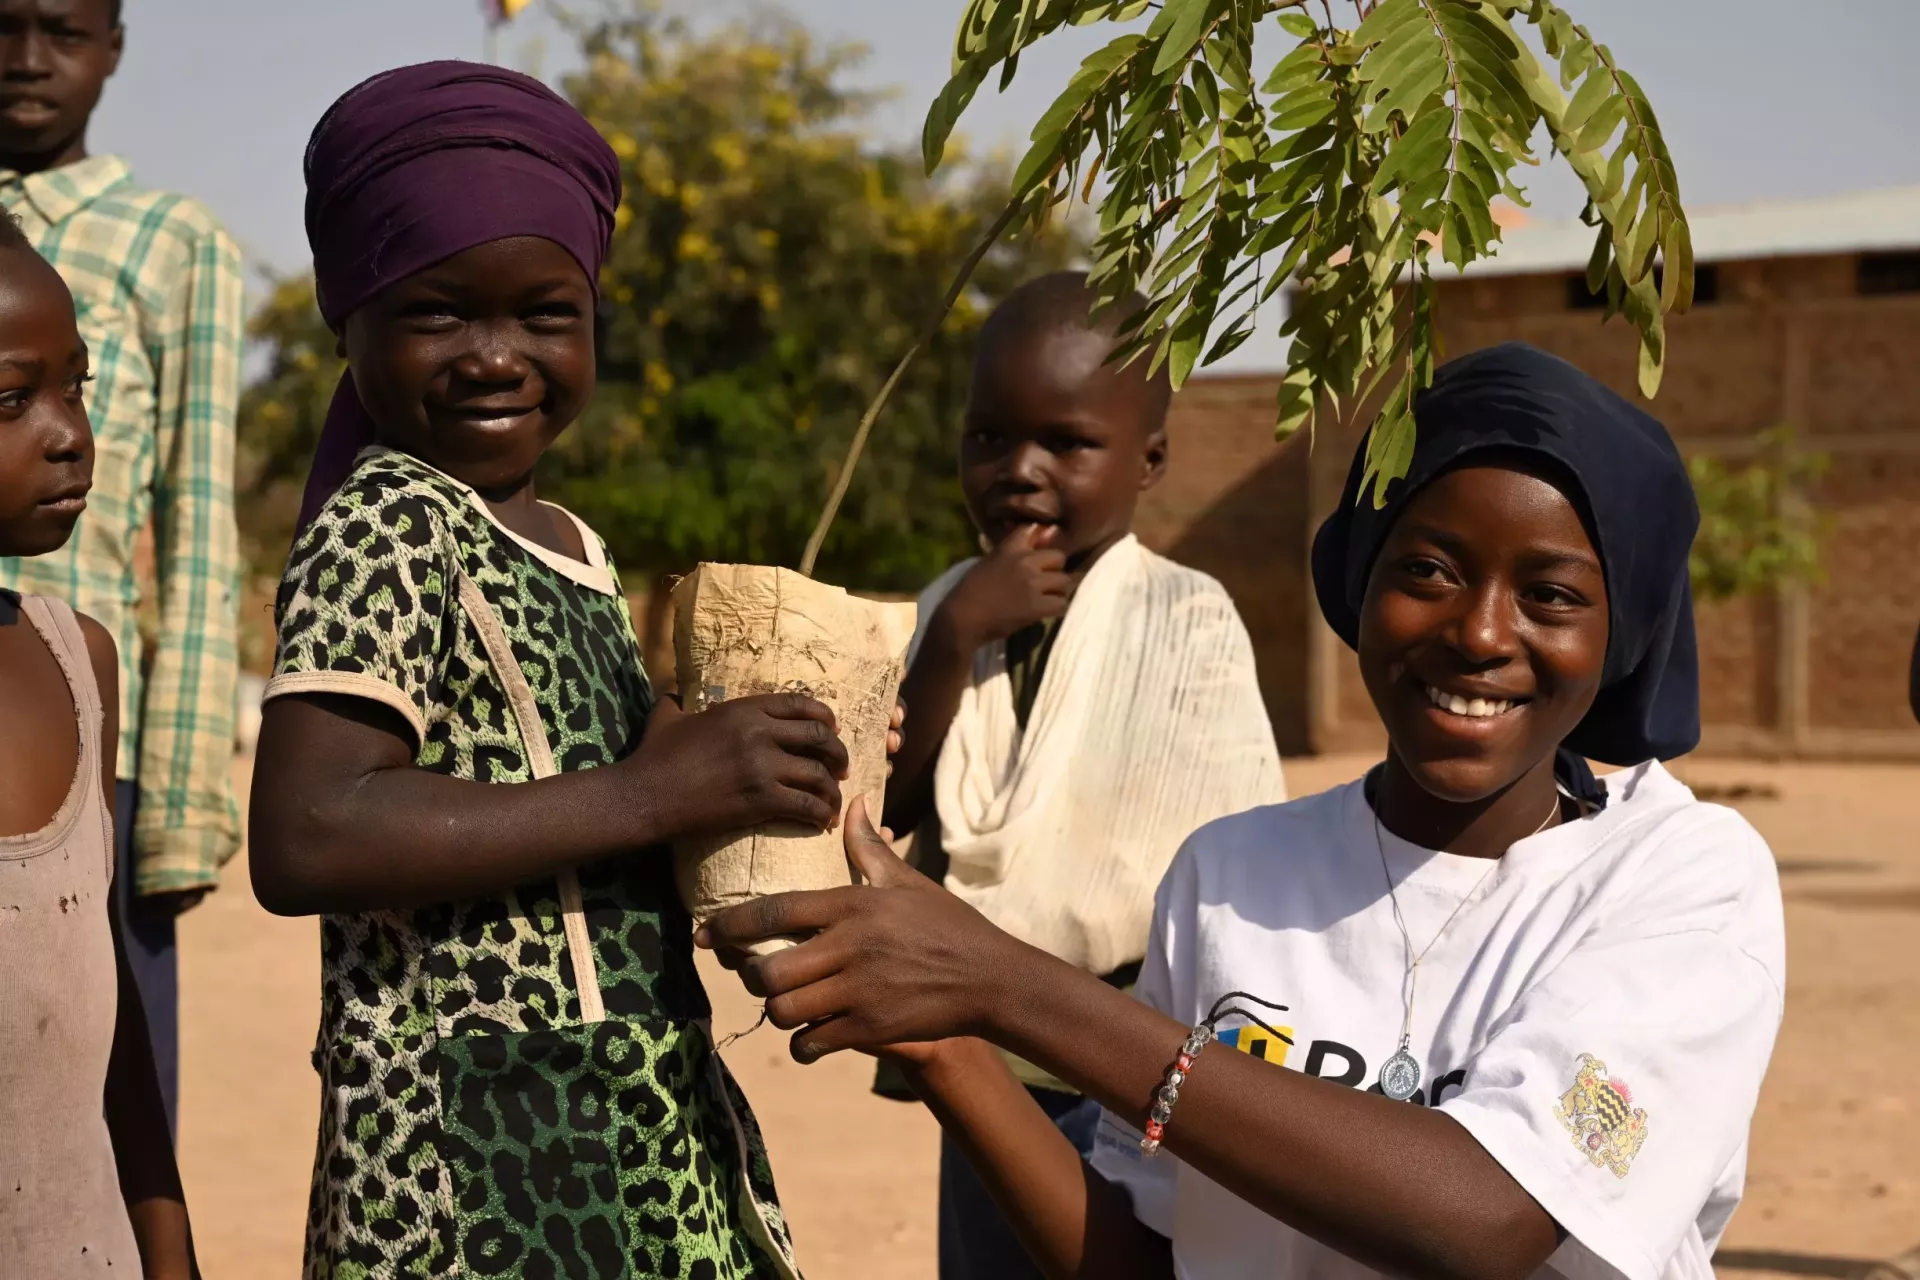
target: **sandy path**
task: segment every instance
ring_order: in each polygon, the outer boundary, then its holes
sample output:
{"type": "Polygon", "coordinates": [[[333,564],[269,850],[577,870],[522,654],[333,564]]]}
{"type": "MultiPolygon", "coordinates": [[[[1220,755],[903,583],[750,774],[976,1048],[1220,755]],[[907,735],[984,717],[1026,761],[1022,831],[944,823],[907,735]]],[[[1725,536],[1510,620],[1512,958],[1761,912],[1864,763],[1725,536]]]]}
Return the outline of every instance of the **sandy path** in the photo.
{"type": "MultiPolygon", "coordinates": [[[[1920,912],[1920,849],[1905,800],[1920,791],[1920,768],[1809,766],[1693,761],[1678,769],[1696,787],[1753,787],[1737,804],[1774,844],[1787,896],[1790,966],[1787,1019],[1754,1130],[1748,1199],[1731,1228],[1727,1248],[1851,1257],[1883,1257],[1920,1244],[1920,1110],[1901,1067],[1920,1058],[1920,975],[1911,940],[1920,912]]],[[[229,869],[225,889],[183,922],[184,1059],[182,1160],[208,1280],[263,1280],[296,1276],[318,1097],[308,1060],[317,1016],[317,943],[314,922],[274,919],[251,899],[241,861],[229,869]]],[[[931,1280],[937,1131],[922,1110],[872,1097],[868,1062],[845,1056],[802,1070],[787,1058],[783,1034],[764,1027],[726,1051],[764,1126],[809,1280],[931,1280]]],[[[748,1027],[757,1011],[729,974],[708,972],[720,1034],[748,1027]]],[[[1354,775],[1366,761],[1330,758],[1288,762],[1290,784],[1302,795],[1354,775]]],[[[235,766],[245,795],[245,761],[235,766]]]]}

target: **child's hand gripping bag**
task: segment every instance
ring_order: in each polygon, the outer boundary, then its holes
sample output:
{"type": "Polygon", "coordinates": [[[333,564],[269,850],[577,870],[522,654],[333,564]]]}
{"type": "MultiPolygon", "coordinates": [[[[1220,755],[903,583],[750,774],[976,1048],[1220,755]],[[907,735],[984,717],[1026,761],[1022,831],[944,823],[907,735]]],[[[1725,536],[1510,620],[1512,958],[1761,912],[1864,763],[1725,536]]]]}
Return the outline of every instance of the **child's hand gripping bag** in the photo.
{"type": "MultiPolygon", "coordinates": [[[[887,738],[916,618],[915,604],[870,602],[783,568],[708,563],[680,582],[674,591],[676,668],[683,704],[693,712],[727,699],[778,692],[801,692],[831,707],[849,756],[849,776],[842,784],[843,804],[864,795],[876,820],[882,810],[887,769],[887,738]]],[[[675,842],[676,874],[680,893],[696,924],[748,899],[789,891],[825,889],[852,883],[841,831],[815,832],[798,824],[768,824],[745,831],[675,842]]],[[[771,940],[754,948],[764,954],[794,944],[789,940],[771,940]]]]}

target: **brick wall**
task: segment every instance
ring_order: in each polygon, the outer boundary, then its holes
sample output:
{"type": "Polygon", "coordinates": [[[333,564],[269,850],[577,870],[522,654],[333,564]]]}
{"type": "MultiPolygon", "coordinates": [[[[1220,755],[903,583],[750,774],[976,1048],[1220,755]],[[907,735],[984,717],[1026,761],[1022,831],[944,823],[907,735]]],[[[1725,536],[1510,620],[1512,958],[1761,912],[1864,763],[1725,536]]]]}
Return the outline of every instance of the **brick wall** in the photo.
{"type": "MultiPolygon", "coordinates": [[[[1920,735],[1905,704],[1908,659],[1920,617],[1920,533],[1920,295],[1856,297],[1854,260],[1840,256],[1716,264],[1718,299],[1670,321],[1670,357],[1662,391],[1653,407],[1684,450],[1739,456],[1770,425],[1792,424],[1803,447],[1829,455],[1831,468],[1811,499],[1827,520],[1822,582],[1772,596],[1700,607],[1705,749],[1722,752],[1833,757],[1920,757],[1920,735]]],[[[1359,430],[1323,430],[1310,454],[1304,437],[1277,447],[1271,439],[1275,379],[1239,377],[1195,380],[1175,402],[1172,474],[1142,510],[1142,533],[1148,543],[1221,578],[1235,596],[1255,638],[1266,700],[1284,749],[1346,750],[1376,747],[1381,738],[1352,658],[1320,621],[1306,573],[1307,540],[1336,497],[1359,430]]],[[[1634,394],[1636,342],[1621,320],[1600,326],[1598,312],[1569,309],[1566,277],[1557,274],[1448,281],[1440,289],[1441,338],[1450,355],[1517,337],[1564,356],[1629,396],[1634,394]]]]}

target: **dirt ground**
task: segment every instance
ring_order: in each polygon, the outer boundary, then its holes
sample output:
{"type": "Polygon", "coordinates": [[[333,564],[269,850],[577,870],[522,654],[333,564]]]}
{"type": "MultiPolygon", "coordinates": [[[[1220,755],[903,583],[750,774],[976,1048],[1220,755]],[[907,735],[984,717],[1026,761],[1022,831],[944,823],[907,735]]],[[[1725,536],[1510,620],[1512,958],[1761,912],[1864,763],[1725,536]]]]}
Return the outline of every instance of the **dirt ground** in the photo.
{"type": "MultiPolygon", "coordinates": [[[[1748,1193],[1722,1251],[1739,1269],[1838,1274],[1825,1260],[1886,1258],[1920,1245],[1920,1108],[1906,1070],[1920,1058],[1920,970],[1913,941],[1920,916],[1920,847],[1907,801],[1920,792],[1920,767],[1792,765],[1693,759],[1675,770],[1704,794],[1738,806],[1771,842],[1783,874],[1790,948],[1787,1017],[1753,1131],[1748,1193]]],[[[182,922],[183,1059],[182,1165],[208,1280],[267,1280],[297,1276],[319,1094],[308,1061],[317,1019],[317,942],[314,922],[273,918],[252,901],[243,859],[229,869],[223,890],[182,922]]],[[[789,1061],[782,1033],[764,1027],[726,1051],[762,1122],[809,1280],[932,1280],[937,1129],[919,1108],[874,1098],[868,1061],[842,1056],[804,1070],[789,1061]]],[[[708,971],[719,1034],[750,1027],[758,1010],[730,975],[708,971]]],[[[1288,762],[1290,786],[1303,795],[1354,776],[1370,761],[1337,757],[1288,762]]],[[[235,770],[244,797],[248,762],[235,770]]]]}

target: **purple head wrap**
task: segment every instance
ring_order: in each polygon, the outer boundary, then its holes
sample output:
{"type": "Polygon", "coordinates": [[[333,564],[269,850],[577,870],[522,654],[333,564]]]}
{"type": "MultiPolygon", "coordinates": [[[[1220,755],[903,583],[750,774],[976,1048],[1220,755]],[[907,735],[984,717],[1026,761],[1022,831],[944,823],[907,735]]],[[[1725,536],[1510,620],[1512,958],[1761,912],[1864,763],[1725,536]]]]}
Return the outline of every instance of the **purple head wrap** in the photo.
{"type": "MultiPolygon", "coordinates": [[[[556,242],[572,254],[596,289],[621,198],[621,171],[611,148],[574,107],[536,79],[500,67],[444,60],[398,69],[373,77],[341,96],[316,125],[305,156],[306,220],[322,317],[337,333],[352,313],[398,281],[481,244],[519,236],[536,236],[556,242]]],[[[303,531],[347,477],[357,453],[374,439],[374,428],[348,372],[338,386],[311,469],[298,526],[303,531]]]]}

